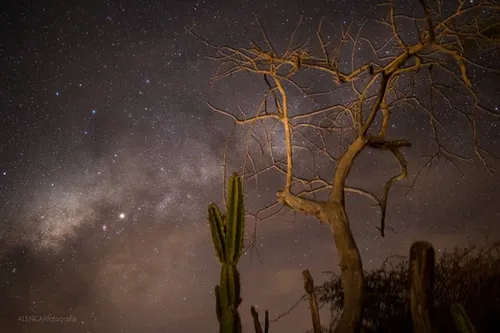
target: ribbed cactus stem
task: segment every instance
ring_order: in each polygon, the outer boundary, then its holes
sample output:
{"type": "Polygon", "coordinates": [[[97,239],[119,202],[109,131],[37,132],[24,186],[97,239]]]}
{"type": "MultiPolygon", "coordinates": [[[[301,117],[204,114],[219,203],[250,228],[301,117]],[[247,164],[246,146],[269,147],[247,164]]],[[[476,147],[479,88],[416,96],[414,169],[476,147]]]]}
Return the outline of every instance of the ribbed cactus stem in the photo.
{"type": "Polygon", "coordinates": [[[460,303],[453,303],[451,306],[450,310],[456,326],[460,333],[476,333],[476,331],[465,310],[460,303]]]}
{"type": "Polygon", "coordinates": [[[222,310],[220,292],[220,286],[216,285],[215,289],[216,303],[216,314],[218,322],[221,322],[222,320],[222,310]]]}
{"type": "Polygon", "coordinates": [[[222,215],[216,204],[211,203],[208,207],[208,219],[212,236],[212,240],[217,257],[221,265],[220,284],[215,288],[216,300],[216,313],[220,328],[220,333],[238,333],[242,331],[240,318],[238,312],[238,307],[241,303],[239,274],[236,266],[242,253],[244,240],[244,217],[243,190],[241,181],[237,174],[233,174],[229,180],[227,206],[227,215],[222,215]]]}
{"type": "Polygon", "coordinates": [[[243,194],[243,190],[241,181],[237,174],[233,174],[229,180],[228,190],[227,207],[226,224],[227,228],[226,241],[226,258],[228,263],[236,265],[242,253],[244,236],[244,215],[243,194]]]}
{"type": "Polygon", "coordinates": [[[221,320],[219,321],[221,325],[221,332],[229,332],[233,333],[240,332],[241,322],[237,310],[238,307],[241,303],[239,274],[235,265],[223,265],[221,268],[221,275],[218,301],[219,303],[216,307],[221,309],[221,320]]]}
{"type": "Polygon", "coordinates": [[[208,206],[208,219],[211,230],[212,239],[218,260],[222,265],[223,263],[236,265],[242,253],[244,240],[244,215],[243,192],[242,184],[239,176],[235,173],[229,178],[227,205],[227,216],[222,215],[217,205],[212,203],[208,206]]]}
{"type": "Polygon", "coordinates": [[[211,229],[212,241],[215,249],[216,255],[218,259],[221,264],[226,262],[225,249],[225,231],[224,220],[217,205],[211,203],[208,208],[208,216],[209,224],[211,229]]]}

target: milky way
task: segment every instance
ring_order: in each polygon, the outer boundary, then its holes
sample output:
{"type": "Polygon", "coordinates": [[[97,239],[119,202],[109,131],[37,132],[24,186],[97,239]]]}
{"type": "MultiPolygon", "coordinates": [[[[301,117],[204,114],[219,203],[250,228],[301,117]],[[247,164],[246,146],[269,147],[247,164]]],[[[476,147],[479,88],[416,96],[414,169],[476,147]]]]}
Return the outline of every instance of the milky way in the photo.
{"type": "MultiPolygon", "coordinates": [[[[213,84],[209,83],[218,66],[206,57],[214,52],[185,31],[190,26],[204,37],[214,42],[248,47],[252,38],[260,38],[253,11],[260,17],[272,40],[284,47],[301,14],[304,22],[297,39],[313,35],[321,16],[325,15],[332,36],[351,23],[355,26],[381,12],[375,1],[312,1],[307,5],[282,0],[271,1],[72,2],[67,4],[9,1],[0,13],[0,241],[0,325],[8,332],[172,332],[217,331],[213,290],[220,276],[205,217],[208,202],[222,203],[224,151],[232,126],[230,119],[209,109],[205,101],[225,110],[254,111],[266,87],[263,78],[240,75],[213,84]],[[63,317],[73,315],[75,323],[22,323],[18,317],[32,315],[63,317]]],[[[382,240],[378,231],[379,213],[366,198],[348,195],[348,206],[351,222],[366,268],[374,268],[390,255],[406,255],[413,240],[429,239],[439,251],[472,241],[485,242],[483,234],[492,239],[499,235],[499,173],[490,175],[481,164],[461,165],[462,174],[443,160],[436,163],[429,173],[422,174],[409,194],[408,187],[433,145],[426,115],[395,113],[391,136],[411,138],[414,146],[405,152],[409,161],[411,180],[393,190],[386,220],[392,231],[382,240]]],[[[321,271],[337,269],[338,263],[328,228],[313,219],[299,215],[288,214],[259,223],[255,250],[246,252],[241,264],[244,327],[250,328],[250,305],[269,310],[272,318],[291,307],[302,295],[302,270],[308,267],[319,284],[325,277],[321,271]]],[[[364,153],[358,158],[348,184],[379,191],[387,176],[398,170],[389,156],[364,153]]],[[[272,174],[261,177],[258,190],[253,182],[248,183],[247,207],[253,211],[273,202],[283,183],[282,175],[272,174]]],[[[273,331],[303,332],[311,327],[306,304],[275,324],[273,331]]],[[[246,149],[241,128],[229,144],[228,172],[240,170],[246,149]]],[[[499,123],[486,119],[482,127],[484,144],[499,155],[499,123]]],[[[445,120],[459,145],[470,139],[467,125],[451,116],[445,120]]],[[[498,111],[500,100],[493,94],[500,81],[490,77],[484,86],[487,103],[498,111]]],[[[296,94],[290,103],[291,113],[317,106],[296,94]]],[[[349,102],[354,96],[339,91],[323,103],[349,102]]],[[[284,142],[277,140],[272,150],[278,155],[284,155],[284,142]]],[[[374,27],[367,34],[373,39],[388,31],[374,27]]],[[[364,49],[354,61],[364,63],[369,55],[364,49]]],[[[307,153],[297,153],[304,168],[308,165],[307,153]]],[[[417,1],[403,0],[402,6],[419,8],[417,1]]],[[[249,244],[254,222],[249,218],[247,232],[249,244]]],[[[259,153],[256,144],[251,145],[252,153],[259,153]]],[[[382,52],[390,55],[394,50],[389,47],[382,52]]],[[[457,103],[466,103],[465,99],[456,97],[457,103]]],[[[321,88],[323,77],[315,83],[321,88]]]]}

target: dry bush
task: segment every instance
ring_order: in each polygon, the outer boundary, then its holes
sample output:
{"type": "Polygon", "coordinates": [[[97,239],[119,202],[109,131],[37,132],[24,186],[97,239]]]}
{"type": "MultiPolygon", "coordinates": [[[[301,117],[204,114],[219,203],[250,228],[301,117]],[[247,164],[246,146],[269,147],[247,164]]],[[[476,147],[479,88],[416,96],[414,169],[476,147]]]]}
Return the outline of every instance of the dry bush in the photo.
{"type": "MultiPolygon", "coordinates": [[[[500,264],[500,241],[493,246],[485,249],[472,245],[465,248],[456,248],[452,251],[444,253],[437,258],[435,287],[434,292],[435,306],[440,332],[459,332],[454,328],[449,309],[452,302],[458,302],[463,305],[478,332],[485,333],[492,332],[500,332],[500,264]]],[[[409,297],[408,292],[408,263],[406,259],[394,263],[394,260],[386,260],[380,268],[365,273],[366,279],[366,296],[364,304],[365,309],[363,326],[364,332],[412,332],[411,317],[408,306],[409,297]]],[[[330,272],[326,272],[332,275],[331,279],[318,288],[321,305],[331,305],[332,319],[331,326],[333,326],[338,313],[342,307],[343,298],[340,277],[330,272]]]]}

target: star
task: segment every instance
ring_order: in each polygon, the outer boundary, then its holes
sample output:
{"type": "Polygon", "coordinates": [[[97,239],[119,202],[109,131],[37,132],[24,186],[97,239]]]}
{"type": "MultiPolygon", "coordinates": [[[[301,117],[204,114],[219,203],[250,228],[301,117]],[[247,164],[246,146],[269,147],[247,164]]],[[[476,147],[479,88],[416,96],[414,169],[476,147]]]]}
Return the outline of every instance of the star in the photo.
{"type": "MultiPolygon", "coordinates": [[[[6,83],[0,90],[0,268],[0,282],[9,281],[8,288],[0,288],[0,309],[9,308],[11,314],[73,314],[83,325],[75,331],[99,333],[168,331],[173,332],[216,331],[213,289],[219,283],[220,269],[213,248],[207,217],[208,204],[213,201],[227,214],[227,190],[222,179],[235,171],[245,175],[245,206],[249,213],[245,228],[245,254],[242,258],[242,293],[273,312],[284,312],[302,296],[301,271],[310,268],[318,285],[328,278],[320,272],[338,269],[338,259],[329,229],[310,216],[294,212],[276,202],[276,192],[284,188],[287,151],[284,127],[280,117],[233,127],[233,119],[209,108],[206,102],[240,119],[273,113],[287,102],[290,116],[317,110],[316,116],[295,119],[291,133],[296,177],[317,178],[311,183],[294,180],[293,191],[314,199],[327,198],[329,189],[320,192],[324,182],[332,183],[335,163],[353,138],[351,114],[363,89],[390,59],[405,51],[384,24],[376,23],[390,13],[375,0],[357,1],[314,0],[306,7],[301,1],[255,1],[195,1],[191,7],[180,1],[156,1],[154,5],[139,1],[97,2],[68,11],[51,2],[32,1],[22,14],[15,1],[2,1],[2,32],[14,42],[0,44],[0,70],[6,83]],[[294,53],[293,62],[269,66],[284,75],[295,66],[301,66],[297,75],[283,76],[283,88],[290,93],[284,102],[271,75],[237,73],[230,62],[223,65],[213,59],[227,59],[232,46],[251,50],[239,55],[258,67],[269,61],[256,56],[254,48],[273,48],[283,59],[294,53]],[[324,38],[329,67],[348,73],[354,68],[368,68],[354,82],[340,83],[337,71],[317,75],[317,70],[304,68],[323,54],[318,38],[324,38]],[[184,31],[188,26],[205,41],[230,47],[216,50],[184,31]],[[255,223],[258,211],[265,206],[262,217],[272,216],[272,220],[255,223]],[[40,38],[33,38],[34,26],[40,29],[40,38]],[[264,265],[254,260],[257,249],[264,265]],[[321,35],[315,32],[323,16],[321,35]],[[328,109],[331,104],[349,108],[328,109]],[[305,52],[293,51],[303,44],[305,52]]],[[[407,255],[412,240],[430,240],[439,256],[469,236],[498,233],[498,182],[479,164],[457,162],[459,171],[445,158],[423,170],[408,194],[418,171],[436,151],[436,137],[443,145],[441,153],[448,157],[448,151],[474,155],[473,138],[468,123],[475,100],[459,87],[459,80],[447,80],[447,69],[461,73],[453,57],[444,57],[447,65],[392,79],[387,89],[390,115],[386,138],[412,142],[413,147],[401,149],[408,165],[408,177],[390,188],[386,224],[393,229],[382,240],[377,229],[381,211],[371,208],[372,200],[347,191],[347,212],[366,270],[377,268],[388,255],[407,255]],[[436,90],[428,89],[432,78],[436,84],[436,90]],[[419,104],[432,108],[428,114],[419,104]]],[[[500,75],[486,75],[477,64],[487,58],[490,48],[484,48],[479,59],[470,49],[475,43],[450,37],[466,20],[452,20],[446,44],[470,57],[466,67],[481,107],[489,107],[494,114],[479,111],[477,143],[500,155],[499,100],[493,92],[500,75]]],[[[362,188],[381,196],[386,182],[398,174],[398,161],[391,152],[368,148],[356,158],[347,185],[362,188]]],[[[418,1],[395,0],[398,8],[395,18],[404,45],[417,40],[427,21],[409,25],[406,14],[424,17],[418,1]]],[[[311,328],[308,310],[299,309],[280,320],[280,332],[305,332],[311,328]]],[[[360,118],[365,122],[381,82],[378,76],[367,91],[360,118]]],[[[24,328],[14,319],[2,318],[2,331],[19,332],[24,328]]],[[[420,60],[426,63],[437,51],[430,48],[420,60]]],[[[448,15],[454,4],[445,1],[442,16],[448,15]]],[[[442,1],[431,2],[433,16],[442,1]]],[[[33,333],[45,331],[43,325],[33,325],[33,333]]],[[[413,55],[403,66],[413,66],[417,60],[413,55]]],[[[383,119],[378,112],[375,121],[379,126],[383,119]]],[[[369,133],[377,136],[378,128],[369,128],[369,133]]],[[[473,0],[474,7],[486,0],[473,0]]],[[[433,26],[442,18],[434,17],[433,26]]]]}

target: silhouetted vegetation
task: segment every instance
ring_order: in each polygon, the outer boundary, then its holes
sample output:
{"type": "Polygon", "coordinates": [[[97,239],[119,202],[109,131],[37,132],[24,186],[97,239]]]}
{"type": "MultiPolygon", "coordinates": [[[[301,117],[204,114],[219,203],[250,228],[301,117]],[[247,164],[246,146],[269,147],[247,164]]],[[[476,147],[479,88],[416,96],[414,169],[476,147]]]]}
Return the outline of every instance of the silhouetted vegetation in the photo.
{"type": "MultiPolygon", "coordinates": [[[[452,304],[457,303],[462,305],[478,333],[500,332],[500,241],[487,248],[479,248],[473,245],[465,248],[457,248],[452,251],[446,252],[436,257],[434,292],[434,312],[437,329],[441,332],[459,332],[455,325],[450,311],[452,304]]],[[[389,258],[380,268],[365,273],[366,281],[364,308],[363,330],[367,333],[376,332],[413,332],[409,303],[409,291],[408,260],[400,260],[395,262],[389,258]]],[[[332,311],[332,327],[342,306],[343,296],[340,277],[327,271],[333,277],[317,289],[322,306],[331,305],[332,311]]]]}
{"type": "MultiPolygon", "coordinates": [[[[450,7],[449,2],[419,0],[417,9],[404,2],[389,1],[385,4],[387,11],[376,21],[365,19],[359,27],[345,26],[338,35],[328,33],[321,18],[313,38],[302,38],[298,32],[302,19],[298,22],[287,41],[272,42],[258,17],[256,21],[262,35],[261,40],[253,39],[244,47],[214,43],[201,36],[194,25],[187,31],[215,52],[211,57],[217,64],[217,69],[211,80],[212,84],[244,72],[261,82],[267,92],[260,94],[255,110],[249,111],[239,105],[229,110],[207,103],[211,110],[228,118],[235,126],[229,135],[231,140],[241,128],[243,133],[237,142],[243,147],[242,176],[259,190],[259,179],[272,173],[283,182],[276,187],[277,201],[249,214],[255,223],[278,216],[289,209],[294,212],[313,216],[330,228],[340,270],[343,291],[342,312],[335,326],[335,333],[359,333],[363,320],[366,287],[361,255],[351,227],[346,202],[347,192],[368,198],[380,212],[380,235],[385,237],[387,208],[393,185],[408,179],[408,161],[405,150],[411,147],[413,140],[427,143],[421,135],[411,138],[392,130],[401,120],[393,115],[404,111],[405,117],[413,117],[414,111],[421,110],[429,122],[424,136],[430,136],[432,152],[424,166],[415,174],[411,187],[424,169],[430,169],[436,160],[443,158],[457,168],[461,162],[479,162],[492,174],[495,158],[479,136],[481,127],[500,115],[483,96],[481,79],[499,74],[497,52],[500,42],[497,37],[500,4],[495,0],[459,1],[450,7]],[[393,156],[399,171],[384,170],[388,176],[383,183],[383,192],[378,193],[364,186],[352,187],[348,178],[357,164],[356,158],[368,150],[393,156]],[[469,133],[469,148],[463,149],[458,133],[469,133]],[[469,128],[457,130],[455,116],[460,117],[469,128]],[[373,36],[370,32],[377,27],[386,29],[385,36],[373,36]],[[474,41],[465,49],[463,44],[474,41]]],[[[384,301],[376,311],[391,316],[400,306],[384,301]]],[[[428,278],[415,274],[414,286],[427,283],[428,278]]],[[[229,155],[225,153],[225,166],[232,164],[229,155]]],[[[382,320],[374,315],[367,320],[375,323],[382,320]]],[[[420,290],[428,300],[434,298],[420,290]]]]}
{"type": "MultiPolygon", "coordinates": [[[[455,332],[459,333],[492,332],[500,332],[500,321],[496,317],[500,310],[500,241],[488,248],[479,248],[473,245],[466,248],[457,248],[451,252],[445,252],[436,260],[435,250],[430,242],[418,241],[411,245],[409,259],[393,263],[389,257],[379,269],[364,273],[366,280],[364,294],[362,332],[413,332],[424,333],[455,332]]],[[[222,215],[217,205],[212,203],[208,207],[208,220],[216,255],[221,265],[220,285],[215,287],[216,303],[216,313],[220,326],[219,333],[242,333],[242,327],[238,309],[241,303],[239,274],[237,270],[237,264],[242,252],[244,223],[244,202],[241,178],[235,173],[229,179],[226,201],[227,215],[222,215]]],[[[303,273],[305,290],[311,314],[313,333],[332,332],[337,328],[339,315],[343,313],[344,293],[340,276],[328,271],[333,277],[321,286],[314,287],[314,281],[307,268],[303,273]],[[330,305],[331,319],[328,326],[321,325],[318,302],[318,298],[321,305],[330,305]]],[[[251,310],[255,333],[269,333],[269,313],[265,310],[264,326],[260,323],[258,311],[252,305],[251,310]]]]}

